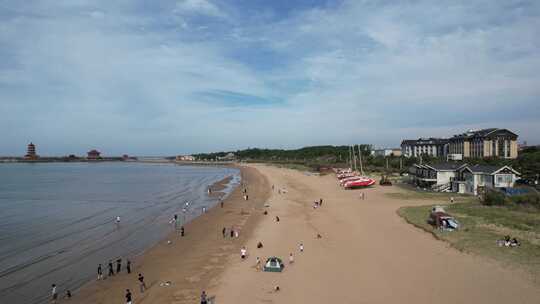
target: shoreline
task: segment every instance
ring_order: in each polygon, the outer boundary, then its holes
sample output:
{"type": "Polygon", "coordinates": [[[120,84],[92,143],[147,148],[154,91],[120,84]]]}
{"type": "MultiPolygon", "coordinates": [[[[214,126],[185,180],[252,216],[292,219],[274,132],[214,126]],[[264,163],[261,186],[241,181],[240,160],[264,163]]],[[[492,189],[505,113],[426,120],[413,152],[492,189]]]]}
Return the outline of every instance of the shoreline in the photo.
{"type": "MultiPolygon", "coordinates": [[[[101,281],[91,281],[80,287],[69,302],[80,303],[122,303],[126,288],[130,289],[137,303],[154,303],[159,302],[192,303],[197,300],[202,290],[211,284],[212,280],[220,274],[224,267],[227,257],[239,251],[241,245],[252,232],[262,215],[262,208],[270,194],[270,187],[266,178],[255,169],[240,166],[241,181],[225,199],[223,209],[217,204],[205,213],[193,219],[185,225],[185,237],[180,237],[178,231],[171,231],[166,238],[146,250],[132,259],[132,273],[127,275],[123,266],[121,274],[101,281]],[[228,231],[233,225],[240,233],[240,237],[231,239],[228,235],[225,239],[221,233],[221,228],[226,227],[228,231]],[[142,273],[149,289],[143,294],[139,293],[137,273],[142,273]],[[250,201],[243,200],[243,185],[248,187],[250,195],[250,201]],[[160,286],[168,281],[172,283],[168,286],[160,286]]],[[[233,177],[229,176],[209,186],[213,190],[210,196],[217,197],[222,196],[224,190],[233,177]]],[[[107,271],[104,264],[104,275],[107,271]]]]}

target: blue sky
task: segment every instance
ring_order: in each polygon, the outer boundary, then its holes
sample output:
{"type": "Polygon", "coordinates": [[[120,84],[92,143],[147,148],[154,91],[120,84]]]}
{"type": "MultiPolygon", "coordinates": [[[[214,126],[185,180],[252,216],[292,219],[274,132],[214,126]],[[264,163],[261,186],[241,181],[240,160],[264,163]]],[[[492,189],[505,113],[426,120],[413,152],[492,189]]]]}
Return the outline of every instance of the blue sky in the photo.
{"type": "Polygon", "coordinates": [[[0,129],[4,131],[0,145],[0,155],[22,155],[28,142],[33,141],[42,155],[82,154],[94,147],[105,154],[168,155],[259,147],[292,148],[310,145],[368,143],[378,146],[397,147],[402,139],[424,136],[449,136],[471,128],[494,127],[510,128],[530,143],[540,142],[540,1],[443,1],[419,1],[223,0],[120,0],[116,1],[94,0],[18,1],[0,0],[0,129]]]}

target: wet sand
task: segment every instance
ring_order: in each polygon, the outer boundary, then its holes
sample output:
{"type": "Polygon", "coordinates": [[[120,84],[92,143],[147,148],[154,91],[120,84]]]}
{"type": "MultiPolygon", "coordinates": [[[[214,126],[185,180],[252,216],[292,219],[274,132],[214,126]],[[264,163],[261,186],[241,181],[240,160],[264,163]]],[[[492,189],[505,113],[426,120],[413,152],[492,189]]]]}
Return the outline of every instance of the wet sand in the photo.
{"type": "MultiPolygon", "coordinates": [[[[265,177],[254,168],[241,168],[242,182],[248,189],[249,201],[243,199],[243,186],[238,186],[224,202],[223,209],[219,204],[203,215],[193,220],[185,226],[185,236],[181,237],[178,232],[171,233],[168,238],[158,244],[133,261],[132,273],[128,275],[123,267],[121,274],[101,281],[91,282],[78,291],[69,302],[94,304],[125,303],[125,289],[130,289],[133,295],[134,303],[197,303],[202,289],[215,283],[215,278],[224,268],[229,257],[236,254],[262,216],[262,208],[270,193],[270,187],[265,177]],[[239,238],[222,237],[223,226],[228,230],[233,226],[240,231],[239,238]],[[143,273],[148,290],[141,295],[137,278],[138,273],[143,273]],[[168,281],[172,282],[170,286],[159,286],[168,281]],[[173,244],[168,244],[169,239],[173,244]]],[[[211,186],[218,193],[227,179],[211,186]]],[[[103,265],[105,274],[107,274],[107,266],[103,265]]]]}

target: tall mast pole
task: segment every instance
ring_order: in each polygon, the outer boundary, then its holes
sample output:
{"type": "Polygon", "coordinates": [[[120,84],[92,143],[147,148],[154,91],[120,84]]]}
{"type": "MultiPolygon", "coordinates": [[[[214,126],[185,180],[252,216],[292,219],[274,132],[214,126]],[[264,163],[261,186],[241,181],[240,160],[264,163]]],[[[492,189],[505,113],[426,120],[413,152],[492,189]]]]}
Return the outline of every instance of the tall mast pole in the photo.
{"type": "Polygon", "coordinates": [[[350,146],[348,150],[349,154],[349,162],[351,170],[353,169],[352,158],[352,156],[350,146]]]}
{"type": "Polygon", "coordinates": [[[362,160],[360,146],[361,145],[358,145],[359,159],[360,167],[361,175],[363,176],[364,174],[362,162],[362,160]]]}
{"type": "Polygon", "coordinates": [[[354,167],[354,171],[357,171],[356,154],[355,156],[354,146],[351,146],[352,154],[353,161],[354,167]]]}

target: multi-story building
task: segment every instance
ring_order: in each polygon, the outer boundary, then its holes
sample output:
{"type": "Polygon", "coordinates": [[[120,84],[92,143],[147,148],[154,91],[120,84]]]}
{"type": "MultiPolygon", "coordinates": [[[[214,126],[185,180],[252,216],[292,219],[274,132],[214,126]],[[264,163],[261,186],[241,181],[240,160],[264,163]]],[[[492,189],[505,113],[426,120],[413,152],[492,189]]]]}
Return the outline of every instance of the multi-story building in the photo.
{"type": "Polygon", "coordinates": [[[518,150],[517,140],[518,135],[506,129],[490,128],[489,129],[475,130],[470,130],[467,132],[462,134],[456,135],[449,139],[449,154],[461,155],[464,158],[483,158],[496,157],[500,158],[513,159],[517,158],[518,150]]]}
{"type": "Polygon", "coordinates": [[[434,157],[445,157],[448,153],[448,139],[438,138],[421,138],[417,140],[403,140],[401,144],[402,155],[408,157],[418,157],[422,155],[426,155],[434,157]]]}

